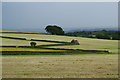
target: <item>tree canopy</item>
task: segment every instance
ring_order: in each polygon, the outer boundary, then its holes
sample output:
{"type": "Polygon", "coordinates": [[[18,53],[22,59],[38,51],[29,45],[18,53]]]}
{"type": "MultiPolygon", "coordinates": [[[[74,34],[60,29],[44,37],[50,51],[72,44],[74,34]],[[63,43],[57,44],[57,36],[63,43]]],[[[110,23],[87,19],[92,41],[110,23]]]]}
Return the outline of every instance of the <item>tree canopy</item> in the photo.
{"type": "Polygon", "coordinates": [[[47,25],[45,29],[46,31],[47,32],[53,35],[64,35],[64,32],[62,28],[58,26],[54,25],[48,25],[48,27],[47,25]]]}
{"type": "Polygon", "coordinates": [[[104,30],[100,30],[98,31],[86,31],[72,32],[71,32],[64,34],[68,36],[72,36],[85,37],[92,38],[105,39],[116,40],[120,40],[120,31],[110,31],[104,30]]]}

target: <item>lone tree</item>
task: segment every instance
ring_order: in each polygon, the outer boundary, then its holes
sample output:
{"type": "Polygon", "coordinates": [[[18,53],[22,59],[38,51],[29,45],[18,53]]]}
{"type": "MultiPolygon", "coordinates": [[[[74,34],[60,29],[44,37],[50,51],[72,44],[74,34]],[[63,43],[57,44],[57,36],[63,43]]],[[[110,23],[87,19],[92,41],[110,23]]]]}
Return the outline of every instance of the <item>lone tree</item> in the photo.
{"type": "Polygon", "coordinates": [[[80,45],[81,44],[77,41],[79,40],[74,40],[74,38],[71,42],[71,43],[76,45],[80,45]]]}
{"type": "Polygon", "coordinates": [[[49,25],[45,28],[46,32],[47,32],[53,35],[64,35],[64,32],[62,28],[58,26],[54,25],[49,25]]]}
{"type": "Polygon", "coordinates": [[[30,42],[30,44],[33,48],[34,47],[36,46],[36,42],[30,42]]]}

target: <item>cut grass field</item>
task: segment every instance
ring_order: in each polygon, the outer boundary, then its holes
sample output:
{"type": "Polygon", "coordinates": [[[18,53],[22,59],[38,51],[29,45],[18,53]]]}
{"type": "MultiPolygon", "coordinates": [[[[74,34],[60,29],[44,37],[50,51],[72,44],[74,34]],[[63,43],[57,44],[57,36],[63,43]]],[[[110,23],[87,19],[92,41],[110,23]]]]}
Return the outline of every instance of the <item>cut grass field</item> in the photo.
{"type": "Polygon", "coordinates": [[[32,48],[34,49],[30,48],[18,48],[6,47],[2,47],[4,48],[0,48],[0,51],[37,51],[41,52],[39,51],[44,52],[45,51],[46,52],[50,52],[50,51],[54,52],[55,50],[55,52],[60,51],[66,51],[64,50],[56,50],[44,49],[36,49],[32,48]]]}
{"type": "MultiPolygon", "coordinates": [[[[80,45],[71,45],[57,46],[48,46],[51,48],[60,48],[75,49],[80,49],[95,50],[107,50],[114,53],[118,53],[118,40],[111,40],[97,39],[90,38],[76,37],[63,36],[53,35],[38,34],[31,34],[33,35],[27,34],[22,35],[24,34],[12,34],[4,33],[1,35],[5,36],[14,37],[18,37],[32,39],[48,40],[59,41],[69,42],[74,39],[78,40],[80,43],[80,45]]],[[[3,45],[7,43],[9,41],[5,41],[4,39],[3,45]]],[[[16,42],[12,42],[7,44],[11,44],[11,45],[15,43],[16,42]]],[[[17,44],[21,45],[23,43],[16,43],[17,46],[17,44]]],[[[50,44],[48,43],[44,42],[47,44],[50,44]]],[[[38,41],[37,43],[39,43],[38,41]]],[[[24,41],[23,42],[24,44],[24,41]]]]}
{"type": "Polygon", "coordinates": [[[0,52],[0,79],[2,79],[2,56],[0,52]]]}
{"type": "MultiPolygon", "coordinates": [[[[0,39],[1,41],[2,39],[1,43],[2,41],[2,46],[30,46],[30,42],[34,42],[32,41],[23,40],[9,39],[4,38],[0,39]]],[[[37,43],[37,45],[46,45],[53,44],[57,44],[59,43],[46,42],[35,41],[33,41],[37,43]]]]}
{"type": "MultiPolygon", "coordinates": [[[[32,32],[28,31],[30,32],[26,31],[20,31],[8,30],[0,30],[0,33],[10,33],[8,34],[13,33],[21,34],[24,33],[22,34],[29,33],[34,34],[35,33],[39,33],[40,34],[39,32],[32,32]]],[[[42,34],[44,33],[41,33],[41,35],[42,34]]]]}
{"type": "Polygon", "coordinates": [[[18,56],[4,56],[2,57],[3,61],[3,66],[2,71],[3,69],[2,77],[5,78],[118,78],[118,55],[116,54],[86,54],[84,55],[36,55],[38,56],[33,55],[29,55],[23,56],[24,55],[18,56]]]}
{"type": "MultiPolygon", "coordinates": [[[[73,55],[72,53],[65,53],[68,55],[3,55],[2,58],[2,77],[5,78],[118,78],[118,55],[116,54],[105,54],[107,53],[99,54],[95,54],[89,53],[83,54],[77,53],[73,55]]],[[[25,38],[30,39],[46,40],[57,41],[69,42],[74,39],[78,40],[80,43],[80,45],[64,45],[58,46],[60,45],[54,46],[44,46],[46,47],[55,48],[74,49],[96,50],[107,50],[113,53],[117,53],[118,47],[118,41],[116,40],[108,40],[98,39],[86,38],[78,37],[60,36],[56,35],[36,34],[26,34],[22,33],[18,34],[14,33],[4,33],[1,35],[11,37],[25,38]]],[[[12,39],[2,38],[2,46],[31,46],[28,44],[32,41],[20,40],[12,39]]],[[[3,47],[3,51],[45,51],[46,53],[46,50],[51,51],[50,49],[36,49],[30,48],[32,49],[26,48],[21,48],[3,47]]],[[[58,44],[58,43],[49,42],[33,41],[35,42],[39,45],[58,44]]]]}

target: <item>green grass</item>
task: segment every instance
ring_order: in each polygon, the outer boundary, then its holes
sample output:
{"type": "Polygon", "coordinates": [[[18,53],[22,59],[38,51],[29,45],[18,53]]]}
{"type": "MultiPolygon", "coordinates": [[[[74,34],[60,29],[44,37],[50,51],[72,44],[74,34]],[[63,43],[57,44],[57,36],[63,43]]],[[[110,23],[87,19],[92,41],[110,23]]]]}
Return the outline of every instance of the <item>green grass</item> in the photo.
{"type": "MultiPolygon", "coordinates": [[[[79,41],[80,43],[80,45],[74,45],[50,46],[48,47],[57,48],[75,49],[96,50],[108,50],[114,54],[98,53],[74,53],[74,56],[73,53],[64,53],[64,55],[47,55],[49,54],[43,55],[44,54],[38,55],[8,55],[4,55],[3,54],[2,59],[0,62],[2,62],[2,77],[5,78],[118,78],[118,55],[113,53],[117,53],[118,47],[118,41],[116,40],[109,40],[97,39],[87,38],[77,37],[61,36],[55,35],[35,34],[20,34],[10,33],[12,34],[6,33],[1,34],[4,36],[14,37],[18,37],[30,39],[38,39],[43,40],[60,41],[69,42],[73,39],[75,39],[79,41]]],[[[2,45],[7,46],[29,46],[30,41],[21,40],[9,39],[2,38],[2,45]]],[[[4,51],[8,50],[15,51],[33,50],[34,51],[41,50],[45,51],[42,49],[37,49],[15,48],[3,48],[4,51]]],[[[42,42],[34,41],[39,45],[46,45],[51,44],[55,44],[57,43],[46,42],[42,42]]]]}
{"type": "Polygon", "coordinates": [[[53,51],[51,52],[58,51],[66,51],[64,50],[55,50],[45,49],[41,49],[29,48],[19,48],[7,47],[2,47],[4,48],[0,48],[0,51],[36,51],[45,52],[49,52],[53,51]]]}
{"type": "MultiPolygon", "coordinates": [[[[79,49],[94,50],[109,50],[111,52],[117,53],[118,51],[118,40],[111,40],[97,39],[90,38],[76,37],[65,36],[51,35],[37,34],[31,34],[33,35],[27,34],[22,35],[24,34],[13,34],[3,33],[3,36],[18,37],[18,36],[22,38],[34,39],[49,40],[58,41],[62,41],[69,42],[74,39],[78,40],[80,43],[80,45],[73,45],[59,46],[48,46],[51,48],[64,48],[75,49],[79,49]]],[[[16,42],[11,43],[13,44],[16,42]]],[[[6,40],[5,43],[7,42],[6,40]]],[[[48,44],[47,42],[46,44],[48,44]]]]}
{"type": "Polygon", "coordinates": [[[21,34],[42,34],[44,33],[35,32],[31,32],[23,31],[19,31],[7,30],[0,30],[0,33],[7,33],[11,34],[9,33],[21,34]]]}
{"type": "Polygon", "coordinates": [[[0,38],[1,41],[2,39],[1,43],[2,41],[2,46],[30,46],[30,42],[36,42],[38,46],[39,45],[43,45],[54,44],[59,44],[57,43],[47,42],[33,41],[19,40],[12,39],[0,38]]]}

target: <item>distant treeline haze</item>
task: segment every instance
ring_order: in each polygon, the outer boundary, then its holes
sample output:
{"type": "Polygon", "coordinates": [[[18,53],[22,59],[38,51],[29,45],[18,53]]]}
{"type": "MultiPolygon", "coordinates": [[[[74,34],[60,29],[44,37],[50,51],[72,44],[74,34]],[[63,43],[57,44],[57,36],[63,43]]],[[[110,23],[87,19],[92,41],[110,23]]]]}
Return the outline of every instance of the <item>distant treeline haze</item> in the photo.
{"type": "Polygon", "coordinates": [[[67,33],[64,35],[71,36],[75,36],[78,37],[76,36],[81,37],[85,37],[92,38],[105,39],[118,40],[120,40],[120,31],[112,31],[102,30],[100,31],[86,31],[72,32],[67,33]]]}

